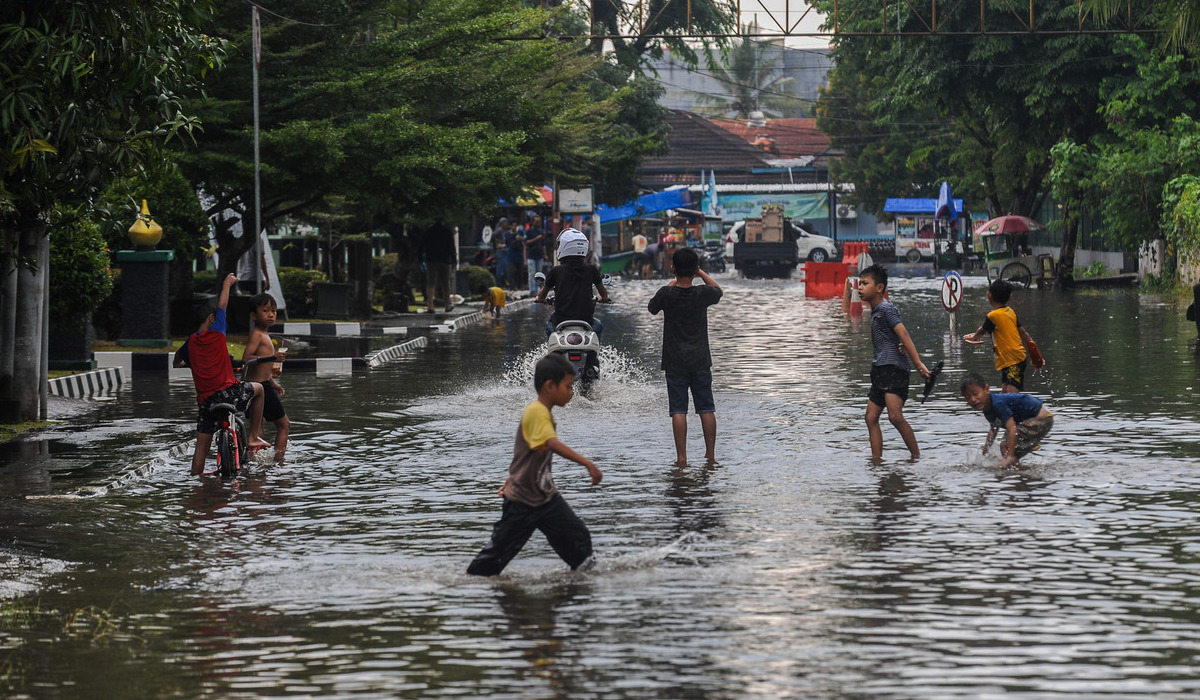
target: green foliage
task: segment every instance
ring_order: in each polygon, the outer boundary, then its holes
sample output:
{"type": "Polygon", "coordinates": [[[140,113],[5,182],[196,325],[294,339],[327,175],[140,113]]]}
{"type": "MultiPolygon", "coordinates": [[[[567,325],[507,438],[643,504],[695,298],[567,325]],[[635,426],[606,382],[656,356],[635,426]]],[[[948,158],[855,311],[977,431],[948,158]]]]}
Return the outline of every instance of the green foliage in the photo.
{"type": "MultiPolygon", "coordinates": [[[[835,66],[818,105],[818,124],[846,154],[837,174],[856,185],[856,197],[871,211],[887,196],[936,196],[939,182],[945,180],[976,209],[986,208],[993,213],[1035,214],[1045,197],[1050,147],[1065,136],[1079,143],[1100,129],[1098,85],[1126,80],[1134,68],[1113,53],[1113,38],[1068,33],[1079,24],[1077,8],[1052,0],[1033,0],[1041,31],[1062,30],[1062,35],[1028,34],[1014,12],[989,13],[988,29],[997,34],[965,38],[947,35],[900,41],[893,37],[849,36],[837,39],[832,54],[835,66]]],[[[921,32],[924,19],[910,6],[887,5],[898,11],[883,13],[884,0],[868,0],[850,17],[841,15],[845,31],[890,32],[899,27],[921,32]]],[[[970,3],[939,4],[938,22],[950,28],[978,23],[978,8],[970,3]]],[[[819,0],[814,7],[832,15],[834,0],[819,0]]]]}
{"type": "Polygon", "coordinates": [[[133,3],[122,0],[95,0],[86,3],[8,0],[0,6],[0,70],[4,86],[0,99],[0,229],[49,211],[54,205],[87,205],[111,181],[157,159],[158,147],[177,134],[194,131],[197,120],[182,108],[182,99],[205,72],[220,63],[225,43],[198,31],[208,5],[205,0],[149,0],[133,3]]]}
{"type": "Polygon", "coordinates": [[[495,285],[495,279],[491,272],[485,267],[473,265],[469,267],[469,287],[472,294],[478,296],[482,296],[487,289],[495,285]]]}
{"type": "Polygon", "coordinates": [[[1135,74],[1131,80],[1105,83],[1100,93],[1104,101],[1098,112],[1105,118],[1105,128],[1085,143],[1059,143],[1052,151],[1054,165],[1051,178],[1055,195],[1065,200],[1073,210],[1100,214],[1104,226],[1101,232],[1108,241],[1128,248],[1161,237],[1182,250],[1196,250],[1200,243],[1200,209],[1196,206],[1200,190],[1200,124],[1190,116],[1200,109],[1200,67],[1195,60],[1176,55],[1164,55],[1138,38],[1126,38],[1114,42],[1116,51],[1135,74]]]}
{"type": "MultiPolygon", "coordinates": [[[[695,93],[702,108],[699,112],[710,116],[748,119],[753,112],[760,111],[770,117],[792,117],[804,112],[797,99],[785,92],[795,79],[784,74],[780,49],[772,43],[743,36],[741,40],[715,53],[710,49],[707,53],[708,65],[713,77],[722,83],[724,92],[716,94],[695,93]]],[[[758,33],[757,23],[753,22],[744,29],[744,33],[753,35],[758,33]]]]}
{"type": "Polygon", "coordinates": [[[291,317],[304,318],[313,316],[315,309],[315,283],[328,281],[327,275],[319,270],[310,270],[294,267],[280,267],[278,271],[280,283],[289,314],[291,317]]]}
{"type": "Polygon", "coordinates": [[[381,276],[394,271],[399,257],[397,253],[389,253],[382,256],[374,257],[372,261],[372,279],[377,282],[381,276]]]}
{"type": "Polygon", "coordinates": [[[73,217],[63,225],[53,229],[50,239],[49,285],[50,289],[50,322],[55,328],[70,329],[79,327],[91,313],[100,307],[112,291],[113,280],[109,265],[109,257],[104,240],[95,224],[86,218],[73,217]]]}
{"type": "MultiPolygon", "coordinates": [[[[636,171],[640,158],[665,144],[662,109],[654,110],[652,91],[574,43],[545,35],[548,28],[579,20],[565,8],[546,10],[491,0],[434,0],[418,3],[364,0],[349,6],[298,2],[288,13],[301,22],[284,23],[268,15],[263,17],[262,132],[263,225],[289,214],[306,221],[350,212],[339,231],[394,229],[403,221],[426,220],[436,213],[460,214],[486,211],[529,186],[557,180],[562,187],[596,184],[600,201],[618,201],[636,191],[636,171]]],[[[189,178],[215,199],[209,213],[232,211],[232,218],[216,227],[223,271],[233,268],[248,242],[231,235],[234,220],[252,219],[253,173],[247,154],[251,152],[250,65],[245,51],[208,82],[209,99],[195,105],[207,124],[198,149],[184,153],[180,161],[189,178]]],[[[245,46],[248,41],[245,5],[235,0],[220,0],[220,13],[209,31],[245,46]]]]}
{"type": "Polygon", "coordinates": [[[108,246],[112,251],[131,248],[128,229],[139,212],[142,199],[147,201],[152,217],[163,228],[163,238],[156,247],[161,250],[173,250],[176,259],[188,265],[203,255],[208,245],[208,220],[195,191],[173,162],[167,161],[144,172],[115,182],[104,194],[97,205],[97,215],[108,246]]]}
{"type": "Polygon", "coordinates": [[[120,268],[112,268],[112,291],[100,306],[93,312],[92,323],[98,338],[114,340],[120,337],[123,324],[123,297],[120,268]]]}
{"type": "Polygon", "coordinates": [[[1098,277],[1103,276],[1108,273],[1107,265],[1101,261],[1093,261],[1084,269],[1075,268],[1075,276],[1082,278],[1098,277]]]}
{"type": "Polygon", "coordinates": [[[217,285],[217,272],[214,270],[202,270],[194,273],[193,280],[193,294],[214,294],[218,292],[217,285]]]}

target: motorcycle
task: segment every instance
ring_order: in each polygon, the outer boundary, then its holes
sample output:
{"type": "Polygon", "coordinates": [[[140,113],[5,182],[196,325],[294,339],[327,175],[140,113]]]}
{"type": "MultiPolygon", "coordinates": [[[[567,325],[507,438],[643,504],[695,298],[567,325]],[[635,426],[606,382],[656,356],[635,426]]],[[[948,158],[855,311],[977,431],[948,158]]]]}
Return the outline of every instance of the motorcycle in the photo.
{"type": "Polygon", "coordinates": [[[727,268],[725,254],[725,247],[723,241],[712,241],[706,242],[705,247],[699,250],[700,263],[701,269],[710,274],[721,273],[725,272],[727,268]]]}
{"type": "MultiPolygon", "coordinates": [[[[557,324],[548,336],[546,342],[546,352],[560,354],[572,364],[581,395],[588,396],[595,382],[599,379],[600,373],[599,355],[601,348],[600,338],[590,323],[580,320],[569,320],[557,324]]],[[[540,286],[545,284],[545,274],[540,272],[534,275],[540,286]]],[[[552,290],[544,302],[552,307],[554,297],[552,290]]],[[[605,283],[609,283],[612,279],[605,275],[605,283]]]]}

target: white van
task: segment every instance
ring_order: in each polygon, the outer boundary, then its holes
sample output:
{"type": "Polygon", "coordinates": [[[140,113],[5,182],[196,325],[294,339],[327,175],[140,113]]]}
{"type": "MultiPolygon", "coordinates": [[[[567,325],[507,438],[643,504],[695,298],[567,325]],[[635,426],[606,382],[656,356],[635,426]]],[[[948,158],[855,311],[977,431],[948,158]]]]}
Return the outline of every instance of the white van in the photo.
{"type": "MultiPolygon", "coordinates": [[[[790,219],[785,219],[785,222],[791,224],[797,236],[797,249],[799,259],[814,262],[825,262],[838,259],[838,250],[835,242],[830,238],[806,231],[790,219]]],[[[734,223],[725,238],[726,242],[726,258],[731,262],[734,258],[734,244],[741,240],[741,233],[744,227],[745,221],[741,220],[734,223]]]]}

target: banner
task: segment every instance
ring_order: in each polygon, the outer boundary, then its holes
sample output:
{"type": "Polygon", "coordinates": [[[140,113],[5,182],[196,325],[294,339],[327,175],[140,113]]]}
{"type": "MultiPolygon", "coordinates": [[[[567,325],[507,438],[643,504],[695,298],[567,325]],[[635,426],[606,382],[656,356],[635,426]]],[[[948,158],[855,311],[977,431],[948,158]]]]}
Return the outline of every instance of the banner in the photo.
{"type": "MultiPolygon", "coordinates": [[[[829,214],[827,193],[779,193],[777,194],[724,194],[720,196],[720,207],[725,221],[733,221],[761,217],[763,205],[779,205],[783,207],[784,216],[793,219],[827,219],[829,214]]],[[[706,210],[708,196],[704,195],[701,209],[706,210]]]]}

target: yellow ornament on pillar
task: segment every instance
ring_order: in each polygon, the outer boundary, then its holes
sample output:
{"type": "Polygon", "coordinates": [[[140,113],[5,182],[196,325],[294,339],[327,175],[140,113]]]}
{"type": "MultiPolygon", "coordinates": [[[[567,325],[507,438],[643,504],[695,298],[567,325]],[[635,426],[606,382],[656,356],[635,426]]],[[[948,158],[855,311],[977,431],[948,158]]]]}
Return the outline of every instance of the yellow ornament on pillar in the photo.
{"type": "Polygon", "coordinates": [[[153,248],[161,240],[163,233],[162,227],[152,219],[148,207],[147,200],[142,199],[141,212],[128,230],[131,239],[138,249],[153,248]]]}

